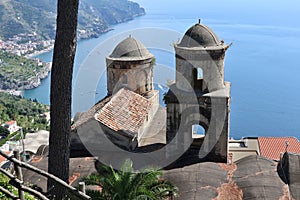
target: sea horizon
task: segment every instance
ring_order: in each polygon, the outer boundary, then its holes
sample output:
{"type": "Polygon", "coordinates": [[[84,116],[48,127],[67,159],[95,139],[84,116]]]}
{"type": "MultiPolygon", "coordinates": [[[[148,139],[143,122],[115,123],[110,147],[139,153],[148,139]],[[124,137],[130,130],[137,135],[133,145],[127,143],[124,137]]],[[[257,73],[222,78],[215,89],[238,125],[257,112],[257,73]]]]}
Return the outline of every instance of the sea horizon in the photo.
{"type": "MultiPolygon", "coordinates": [[[[233,43],[226,55],[225,62],[225,80],[232,83],[231,96],[231,120],[230,136],[236,138],[258,136],[296,136],[299,140],[300,130],[300,124],[298,119],[300,115],[300,81],[299,77],[300,71],[300,62],[297,58],[300,52],[300,28],[299,23],[296,19],[298,10],[291,2],[298,4],[294,1],[288,1],[289,3],[278,2],[277,7],[271,7],[267,11],[269,1],[260,4],[254,0],[253,4],[246,2],[247,7],[236,10],[239,5],[236,1],[229,1],[228,5],[217,3],[215,9],[211,4],[221,1],[215,1],[201,4],[197,1],[188,1],[184,4],[176,1],[171,4],[167,1],[156,5],[159,1],[149,2],[142,0],[136,1],[146,8],[146,15],[124,23],[114,26],[112,31],[106,33],[95,39],[82,40],[78,42],[74,72],[75,79],[82,64],[97,46],[112,37],[131,30],[146,28],[156,28],[173,30],[183,35],[186,30],[201,18],[201,22],[214,30],[218,36],[228,44],[233,43]],[[203,6],[197,9],[193,4],[203,6]],[[175,3],[181,5],[176,7],[175,3]],[[280,16],[276,15],[281,12],[280,16]]],[[[24,91],[24,96],[31,99],[35,98],[42,103],[49,104],[50,78],[46,78],[39,87],[32,90],[24,91]]],[[[159,52],[156,48],[149,51],[156,55],[158,63],[175,68],[174,56],[172,52],[159,52]]],[[[105,79],[103,79],[96,91],[86,91],[95,93],[95,102],[106,96],[105,79]]],[[[52,60],[52,51],[36,56],[42,60],[48,62],[52,60]]],[[[99,64],[105,67],[105,60],[98,60],[99,64]]],[[[108,55],[108,51],[102,50],[108,55]]]]}

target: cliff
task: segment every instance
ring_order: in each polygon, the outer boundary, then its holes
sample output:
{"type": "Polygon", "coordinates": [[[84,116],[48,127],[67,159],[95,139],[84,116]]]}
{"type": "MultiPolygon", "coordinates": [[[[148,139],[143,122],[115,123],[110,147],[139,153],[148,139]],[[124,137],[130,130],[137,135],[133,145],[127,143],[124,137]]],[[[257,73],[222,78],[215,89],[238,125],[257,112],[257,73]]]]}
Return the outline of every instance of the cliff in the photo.
{"type": "MultiPolygon", "coordinates": [[[[39,61],[34,61],[14,55],[31,55],[38,51],[43,50],[52,46],[55,35],[56,23],[56,14],[57,0],[13,0],[1,0],[0,3],[0,82],[0,89],[14,89],[18,90],[27,89],[31,89],[40,85],[40,80],[48,76],[51,69],[50,65],[39,61]]],[[[131,20],[135,17],[140,16],[145,14],[145,10],[136,3],[126,0],[80,0],[78,23],[78,39],[97,37],[101,34],[110,30],[112,25],[126,21],[131,20]]]]}
{"type": "MultiPolygon", "coordinates": [[[[20,34],[26,34],[36,33],[41,39],[45,40],[54,39],[55,35],[56,12],[57,2],[56,0],[16,0],[12,1],[8,0],[0,0],[0,28],[1,26],[0,34],[0,38],[6,40],[20,34]]],[[[145,13],[144,9],[139,6],[139,4],[126,0],[80,0],[78,23],[78,37],[83,38],[98,37],[100,34],[109,30],[111,25],[130,20],[137,16],[144,15],[145,13]]]]}
{"type": "Polygon", "coordinates": [[[0,51],[0,89],[6,90],[9,89],[21,90],[26,89],[31,89],[40,85],[41,79],[46,78],[51,70],[51,63],[46,63],[42,62],[37,59],[33,60],[2,51],[0,51]]]}

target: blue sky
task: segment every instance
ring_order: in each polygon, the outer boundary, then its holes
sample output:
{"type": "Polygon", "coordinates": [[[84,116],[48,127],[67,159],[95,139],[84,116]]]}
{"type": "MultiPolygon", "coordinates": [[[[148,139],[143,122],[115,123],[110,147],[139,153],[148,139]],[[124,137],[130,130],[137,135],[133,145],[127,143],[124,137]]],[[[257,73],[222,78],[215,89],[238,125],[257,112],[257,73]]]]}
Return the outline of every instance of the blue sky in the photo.
{"type": "Polygon", "coordinates": [[[225,22],[229,18],[236,18],[236,23],[258,24],[263,25],[271,24],[281,26],[300,27],[300,0],[250,0],[252,1],[237,0],[183,0],[132,0],[137,2],[147,10],[145,12],[158,14],[156,13],[166,14],[175,18],[178,16],[186,15],[187,18],[207,17],[224,19],[225,22]],[[197,13],[197,16],[192,16],[192,13],[197,13]]]}

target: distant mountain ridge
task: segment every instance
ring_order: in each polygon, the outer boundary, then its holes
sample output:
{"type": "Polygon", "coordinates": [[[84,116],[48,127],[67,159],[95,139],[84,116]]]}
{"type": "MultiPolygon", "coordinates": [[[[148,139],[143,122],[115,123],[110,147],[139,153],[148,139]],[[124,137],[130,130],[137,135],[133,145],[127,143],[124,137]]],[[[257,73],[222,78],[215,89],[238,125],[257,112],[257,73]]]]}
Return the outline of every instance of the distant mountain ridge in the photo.
{"type": "MultiPolygon", "coordinates": [[[[5,40],[19,34],[25,33],[26,34],[35,33],[41,37],[41,39],[54,39],[55,34],[56,14],[57,0],[0,0],[0,39],[5,40]]],[[[139,4],[126,0],[80,0],[78,24],[78,34],[79,38],[85,38],[96,37],[110,29],[110,25],[119,23],[130,20],[137,16],[145,15],[145,10],[139,6],[139,4]]]]}

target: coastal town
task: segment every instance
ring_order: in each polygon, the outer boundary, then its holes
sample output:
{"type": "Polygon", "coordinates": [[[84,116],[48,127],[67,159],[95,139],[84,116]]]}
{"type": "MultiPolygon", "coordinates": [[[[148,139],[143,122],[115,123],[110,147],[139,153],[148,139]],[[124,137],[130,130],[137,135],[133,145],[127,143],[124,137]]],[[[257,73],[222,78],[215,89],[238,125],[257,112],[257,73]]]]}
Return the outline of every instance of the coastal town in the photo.
{"type": "Polygon", "coordinates": [[[31,89],[37,87],[41,84],[41,79],[46,78],[51,70],[52,64],[51,62],[49,63],[44,62],[39,59],[33,57],[39,54],[50,51],[53,47],[54,41],[52,40],[42,40],[36,33],[28,34],[23,33],[21,34],[17,34],[5,41],[0,39],[0,51],[1,55],[0,62],[1,72],[2,76],[1,77],[0,90],[7,93],[18,96],[22,96],[22,90],[27,89],[31,89]],[[25,70],[28,70],[28,75],[25,76],[20,73],[25,70]],[[10,73],[9,68],[14,69],[14,75],[9,75],[10,73]],[[31,67],[26,66],[30,65],[31,67]]]}
{"type": "MultiPolygon", "coordinates": [[[[19,105],[24,108],[29,104],[26,101],[33,105],[38,103],[23,99],[23,89],[31,89],[39,86],[41,79],[47,77],[51,69],[51,63],[46,63],[37,58],[31,58],[34,56],[52,49],[54,42],[53,40],[43,40],[35,33],[30,34],[22,33],[14,36],[4,41],[0,39],[0,48],[1,54],[0,61],[0,66],[2,71],[6,66],[11,64],[9,59],[14,60],[14,65],[21,68],[24,68],[33,63],[37,67],[42,69],[38,71],[36,69],[34,74],[23,81],[15,84],[11,82],[10,85],[5,84],[6,79],[3,77],[4,73],[2,73],[0,85],[1,100],[0,111],[2,117],[0,118],[1,126],[0,141],[1,145],[1,149],[7,152],[15,149],[18,142],[18,138],[23,138],[27,132],[32,132],[36,130],[30,128],[34,124],[40,123],[39,119],[49,126],[50,121],[50,113],[47,112],[30,116],[32,114],[27,113],[28,117],[23,114],[16,115],[9,117],[5,110],[10,110],[2,106],[11,107],[11,101],[22,99],[21,101],[13,104],[19,105]],[[27,118],[31,120],[29,124],[25,122],[27,118]],[[20,124],[18,124],[18,120],[20,120],[20,124]],[[30,62],[25,61],[30,59],[30,62]],[[6,52],[7,54],[1,53],[6,52]]],[[[17,105],[13,112],[19,112],[17,105]]],[[[29,109],[36,107],[32,105],[29,109]]]]}
{"type": "MultiPolygon", "coordinates": [[[[110,53],[105,49],[100,53],[106,53],[104,63],[106,83],[102,85],[107,93],[86,110],[75,113],[70,121],[69,154],[69,169],[65,180],[59,180],[61,184],[68,189],[68,198],[85,199],[98,199],[108,188],[96,181],[103,180],[114,181],[106,176],[111,169],[116,180],[123,180],[120,174],[139,174],[140,170],[145,174],[154,167],[159,168],[161,175],[153,177],[159,184],[168,183],[174,190],[159,192],[165,195],[161,198],[155,195],[154,200],[198,200],[202,199],[223,200],[262,199],[300,200],[300,143],[298,135],[291,135],[286,131],[283,135],[269,134],[265,136],[255,132],[255,125],[243,119],[240,110],[244,109],[236,105],[237,95],[235,81],[225,69],[225,65],[228,61],[240,63],[231,57],[227,58],[237,51],[230,51],[232,47],[227,38],[216,32],[220,27],[203,24],[203,20],[195,19],[172,46],[174,63],[174,81],[170,79],[167,89],[162,93],[155,84],[155,76],[159,75],[156,71],[160,66],[156,64],[156,55],[133,34],[125,37],[115,37],[116,44],[110,53]],[[247,132],[243,129],[231,129],[244,120],[253,132],[247,132]],[[125,158],[130,158],[129,166],[120,166],[127,163],[125,158]],[[241,121],[236,121],[233,115],[241,117],[241,121]],[[93,182],[94,175],[101,178],[93,182]]],[[[53,176],[49,171],[49,161],[53,161],[49,155],[50,137],[50,106],[39,103],[37,99],[27,99],[22,96],[22,91],[41,86],[41,80],[49,75],[53,63],[46,63],[36,55],[52,51],[55,40],[42,38],[37,32],[16,34],[6,39],[0,39],[0,64],[0,110],[0,199],[10,198],[23,200],[52,199],[50,195],[52,188],[47,187],[48,182],[53,176]],[[25,65],[34,68],[30,73],[24,72],[25,65]],[[7,57],[14,61],[12,67],[8,67],[7,57]],[[23,73],[27,77],[15,76],[23,73]]],[[[139,182],[131,184],[125,181],[116,183],[117,190],[112,192],[116,198],[129,186],[144,185],[139,182]]],[[[88,38],[99,37],[95,32],[79,27],[77,38],[88,38]]],[[[101,17],[95,18],[97,23],[88,24],[95,27],[101,22],[101,17]]],[[[255,113],[249,105],[247,114],[255,113]]],[[[97,31],[103,33],[113,29],[106,27],[105,31],[97,31]]],[[[53,113],[52,123],[58,119],[53,113]]],[[[121,197],[120,200],[139,199],[121,197]]],[[[94,13],[93,6],[86,6],[94,13]]],[[[232,66],[226,64],[226,70],[232,66]]],[[[109,196],[102,199],[114,199],[109,196]]],[[[229,27],[221,26],[223,30],[229,27]]],[[[142,188],[148,192],[149,188],[142,188]]],[[[61,133],[62,127],[57,133],[61,133]]]]}
{"type": "MultiPolygon", "coordinates": [[[[206,162],[198,159],[196,163],[185,164],[181,169],[184,172],[190,168],[196,167],[202,173],[207,171],[213,176],[217,176],[218,173],[224,173],[233,174],[235,170],[230,169],[234,167],[238,170],[246,171],[243,167],[244,163],[251,161],[254,165],[261,165],[266,168],[264,172],[259,171],[262,169],[253,167],[258,173],[268,173],[275,182],[270,188],[279,188],[284,187],[279,175],[271,168],[266,167],[270,165],[276,165],[283,162],[295,163],[294,155],[300,155],[300,143],[296,137],[245,137],[238,139],[233,138],[229,139],[229,134],[225,132],[226,134],[224,146],[226,146],[225,154],[221,156],[226,158],[220,162],[206,162]],[[209,168],[216,168],[210,171],[209,168]],[[218,165],[223,167],[218,169],[218,165]]],[[[0,150],[8,156],[14,156],[15,151],[21,152],[21,160],[34,166],[47,170],[44,166],[48,163],[49,130],[37,128],[28,129],[23,133],[25,127],[20,126],[17,119],[12,118],[7,121],[3,121],[1,125],[0,142],[0,150]]],[[[19,34],[5,42],[1,40],[0,45],[1,50],[20,56],[30,57],[38,53],[49,50],[53,45],[53,41],[40,42],[34,34],[19,34]],[[30,38],[30,40],[25,40],[24,38],[30,38]]],[[[75,143],[71,143],[71,158],[69,184],[75,187],[79,185],[80,180],[96,171],[93,164],[95,158],[84,156],[77,157],[79,144],[75,143]]],[[[185,199],[189,196],[185,189],[185,185],[193,187],[194,182],[191,182],[179,173],[176,179],[173,173],[177,174],[178,166],[172,168],[164,171],[165,177],[174,182],[179,188],[181,192],[181,199],[185,199]]],[[[116,57],[123,47],[128,48],[138,44],[137,48],[146,54],[139,59],[145,59],[152,60],[152,56],[139,41],[130,37],[125,40],[126,45],[121,42],[112,55],[116,57]]],[[[25,170],[23,178],[27,181],[37,185],[40,189],[46,191],[46,182],[25,170]]],[[[31,119],[31,122],[41,122],[49,128],[50,122],[50,111],[45,112],[41,112],[31,119]]],[[[268,196],[271,191],[265,194],[261,193],[257,190],[250,194],[241,194],[241,189],[231,185],[230,195],[236,195],[235,199],[239,199],[243,196],[258,194],[268,196]]],[[[194,130],[194,125],[192,127],[193,143],[191,148],[197,148],[210,133],[204,133],[200,137],[194,130]]],[[[100,117],[96,114],[98,121],[108,126],[112,124],[118,123],[119,116],[117,115],[108,123],[104,114],[100,117]]],[[[0,154],[0,168],[5,169],[11,168],[12,164],[6,157],[0,154]]],[[[114,61],[123,62],[124,66],[131,66],[133,61],[132,59],[115,58],[107,57],[114,61]]],[[[13,89],[0,91],[15,96],[22,96],[21,91],[13,89]]],[[[204,183],[202,179],[196,180],[201,184],[211,184],[210,187],[219,187],[219,183],[215,183],[211,181],[204,183]]],[[[82,123],[80,117],[85,118],[84,114],[75,119],[72,130],[74,130],[78,122],[82,123]]],[[[203,188],[192,194],[195,196],[206,196],[202,193],[207,190],[203,188]],[[201,195],[196,193],[202,190],[201,195]]],[[[291,187],[295,185],[298,187],[297,183],[290,185],[292,195],[299,198],[299,194],[291,187]]],[[[293,181],[294,171],[298,169],[293,166],[289,168],[291,175],[288,175],[293,181]]],[[[190,29],[196,29],[190,32],[196,32],[199,25],[205,31],[206,27],[200,24],[196,24],[190,29]]],[[[107,77],[110,84],[114,85],[116,80],[111,77],[107,77]]],[[[34,61],[39,65],[43,64],[41,60],[35,58],[34,61]]],[[[177,163],[191,162],[180,158],[177,163]]],[[[180,45],[187,45],[184,36],[180,45]]],[[[146,95],[136,98],[143,102],[146,95]]],[[[150,82],[144,85],[152,85],[153,77],[148,80],[150,82]]],[[[146,118],[159,118],[157,114],[146,118]]],[[[234,179],[237,185],[241,184],[239,179],[234,179]]],[[[252,181],[249,177],[247,184],[253,185],[252,181]]],[[[118,68],[113,72],[122,74],[124,70],[117,72],[118,68]]],[[[86,155],[87,152],[80,150],[80,154],[86,155]]],[[[137,96],[139,94],[131,94],[127,91],[127,95],[137,96]]],[[[152,100],[151,96],[151,104],[155,104],[156,100],[152,100]]],[[[189,151],[188,159],[191,159],[192,155],[189,151]]],[[[142,106],[139,102],[135,102],[135,105],[142,106]]],[[[127,118],[125,124],[129,123],[130,118],[127,118]]],[[[228,184],[227,180],[223,179],[224,184],[228,184]]],[[[124,116],[129,114],[123,114],[118,112],[119,115],[124,116]]],[[[143,91],[148,94],[155,92],[143,91]]],[[[134,110],[127,111],[133,114],[134,110]]],[[[181,50],[181,46],[175,46],[181,50]]],[[[114,131],[107,133],[112,135],[114,131]]],[[[198,90],[203,88],[192,88],[198,90]]],[[[124,97],[127,100],[132,98],[124,97]]],[[[210,35],[215,35],[212,31],[210,35]]],[[[220,44],[217,39],[216,44],[220,44]]],[[[127,112],[125,108],[122,112],[127,112]]],[[[155,122],[153,126],[158,126],[155,122]]],[[[212,179],[207,176],[207,180],[212,179]]],[[[131,142],[135,139],[130,138],[131,142]]],[[[149,144],[149,142],[142,141],[145,143],[149,144]]],[[[189,32],[187,30],[185,37],[189,32]]],[[[141,89],[137,92],[143,92],[141,89]]],[[[3,62],[1,58],[0,64],[3,62]]],[[[73,133],[71,137],[75,137],[73,133]]],[[[117,140],[124,140],[120,138],[117,140]]]]}
{"type": "MultiPolygon", "coordinates": [[[[297,177],[297,172],[298,168],[292,166],[286,170],[290,170],[288,175],[290,179],[295,181],[286,187],[281,180],[279,175],[274,171],[272,167],[266,167],[279,165],[294,164],[297,157],[292,157],[300,154],[300,143],[296,137],[290,137],[244,137],[239,139],[233,138],[227,140],[228,150],[225,155],[226,159],[225,164],[216,162],[199,162],[187,165],[180,169],[184,173],[189,173],[190,170],[194,170],[204,178],[209,172],[213,176],[219,173],[224,173],[233,174],[235,170],[230,169],[235,167],[239,170],[244,170],[243,165],[250,161],[255,165],[262,165],[266,170],[262,172],[260,168],[254,169],[258,173],[264,173],[269,174],[276,183],[273,185],[268,185],[271,189],[275,187],[290,188],[289,194],[297,198],[300,196],[295,190],[299,189],[299,185],[294,177],[297,177]],[[216,170],[211,172],[209,168],[216,170]],[[198,168],[203,170],[198,171],[198,168]]],[[[11,119],[1,124],[2,127],[8,130],[7,134],[0,134],[0,140],[1,144],[0,151],[5,153],[7,156],[12,157],[16,151],[21,153],[21,160],[46,171],[46,167],[48,160],[49,131],[42,129],[31,130],[25,134],[22,127],[18,125],[18,120],[11,119]],[[5,143],[1,142],[5,140],[5,143]]],[[[40,42],[33,40],[24,43],[20,43],[22,36],[33,38],[33,35],[18,35],[5,42],[0,41],[0,49],[17,55],[30,57],[35,54],[44,51],[52,47],[54,41],[40,42]]],[[[95,161],[96,157],[84,156],[78,157],[78,148],[72,149],[77,143],[71,145],[71,159],[69,184],[75,187],[79,186],[81,180],[85,177],[97,171],[93,165],[95,161]]],[[[185,200],[191,193],[185,190],[187,184],[191,187],[191,182],[185,177],[180,175],[174,176],[177,172],[177,167],[164,171],[165,177],[174,182],[179,188],[181,192],[181,196],[185,200]]],[[[26,170],[23,175],[25,180],[35,185],[42,191],[46,191],[46,181],[26,170]]],[[[253,195],[253,193],[241,193],[242,189],[237,189],[235,184],[230,190],[232,193],[226,195],[236,196],[232,199],[241,199],[242,196],[253,195]]],[[[8,169],[12,168],[12,162],[2,155],[0,155],[0,168],[4,169],[8,169]]],[[[50,126],[50,112],[45,112],[38,115],[38,119],[50,126]]],[[[9,95],[20,96],[22,91],[15,90],[1,90],[9,95]]],[[[229,180],[234,179],[237,185],[241,184],[239,179],[232,175],[229,180]]],[[[196,136],[192,138],[198,141],[203,140],[204,136],[196,136]]],[[[210,187],[219,187],[219,183],[214,183],[210,182],[210,187]]],[[[252,179],[247,179],[247,183],[253,187],[252,179]]],[[[41,63],[40,59],[35,59],[35,62],[41,63]]],[[[108,80],[114,83],[120,80],[108,80]]],[[[108,126],[110,126],[103,117],[99,122],[103,119],[108,126]]],[[[202,188],[199,191],[203,192],[207,190],[202,188]]],[[[258,190],[254,193],[262,195],[258,190]]],[[[225,180],[223,184],[229,184],[225,180]]],[[[86,152],[79,153],[85,155],[86,152]]],[[[255,178],[259,178],[257,174],[255,178]]],[[[270,180],[266,178],[262,180],[270,180]]],[[[192,133],[196,135],[199,133],[192,133]]]]}
{"type": "Polygon", "coordinates": [[[20,33],[20,34],[15,35],[11,38],[7,39],[9,40],[4,41],[0,39],[0,50],[1,50],[12,53],[19,56],[25,56],[29,58],[34,56],[35,55],[48,51],[52,49],[54,44],[54,40],[44,40],[40,39],[40,36],[35,33],[29,34],[24,33],[20,33]]]}

